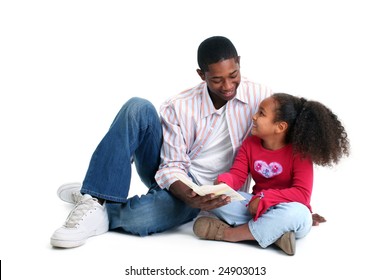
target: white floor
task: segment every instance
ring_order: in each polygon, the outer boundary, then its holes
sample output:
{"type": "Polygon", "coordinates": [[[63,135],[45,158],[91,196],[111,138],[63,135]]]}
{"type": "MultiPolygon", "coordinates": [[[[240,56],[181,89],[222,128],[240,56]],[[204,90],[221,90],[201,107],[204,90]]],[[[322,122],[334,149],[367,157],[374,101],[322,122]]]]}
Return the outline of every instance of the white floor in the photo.
{"type": "MultiPolygon", "coordinates": [[[[389,172],[388,123],[389,68],[390,62],[388,33],[389,19],[386,1],[376,0],[365,1],[331,0],[320,3],[308,0],[286,1],[247,1],[219,0],[175,1],[49,1],[0,1],[0,254],[2,279],[138,279],[188,279],[183,277],[153,276],[128,276],[125,269],[160,268],[210,269],[210,276],[188,277],[194,279],[357,279],[389,279],[388,258],[388,176],[389,172]],[[143,238],[111,232],[91,239],[82,247],[69,250],[52,249],[49,242],[52,232],[62,224],[71,208],[56,197],[57,187],[65,182],[82,180],[92,153],[122,104],[131,96],[142,96],[151,100],[158,107],[166,98],[200,82],[196,72],[196,49],[201,40],[213,35],[225,35],[235,43],[241,56],[241,71],[244,76],[271,86],[275,92],[286,92],[322,101],[337,113],[347,128],[351,142],[351,156],[334,168],[317,168],[312,199],[313,210],[325,216],[328,222],[312,229],[307,237],[297,242],[297,254],[290,258],[274,248],[262,249],[253,244],[237,244],[199,240],[192,235],[191,223],[164,233],[143,238]],[[219,267],[266,267],[266,276],[218,276],[219,267]]],[[[135,180],[131,195],[143,193],[135,180]]]]}
{"type": "MultiPolygon", "coordinates": [[[[383,233],[386,225],[381,222],[380,207],[361,211],[367,206],[363,203],[366,199],[365,194],[357,194],[350,183],[351,174],[345,170],[336,170],[332,176],[333,186],[324,186],[318,183],[313,200],[313,209],[329,219],[318,227],[314,227],[307,237],[297,241],[297,254],[291,258],[275,248],[260,249],[255,243],[231,243],[200,240],[192,234],[192,222],[167,232],[146,237],[140,237],[111,232],[89,239],[84,246],[67,250],[50,248],[49,237],[55,229],[61,225],[72,206],[57,199],[55,192],[57,186],[48,186],[44,180],[39,183],[31,184],[27,178],[23,180],[28,190],[25,197],[14,197],[5,211],[2,212],[3,224],[13,225],[2,229],[1,252],[4,270],[3,274],[8,279],[26,279],[30,276],[51,277],[62,279],[89,277],[99,279],[110,277],[117,279],[127,279],[126,269],[135,268],[140,269],[144,267],[177,269],[182,267],[188,271],[192,269],[208,269],[210,274],[198,279],[215,279],[222,267],[265,267],[267,279],[280,279],[287,277],[294,279],[328,279],[337,276],[343,278],[360,275],[365,278],[370,276],[374,279],[384,279],[386,260],[379,255],[389,246],[383,233]],[[19,220],[9,221],[15,218],[15,212],[19,220]]],[[[235,276],[230,279],[256,279],[260,276],[235,276]]],[[[158,279],[181,279],[171,277],[159,276],[158,279]]],[[[135,279],[153,279],[144,276],[135,279]]]]}

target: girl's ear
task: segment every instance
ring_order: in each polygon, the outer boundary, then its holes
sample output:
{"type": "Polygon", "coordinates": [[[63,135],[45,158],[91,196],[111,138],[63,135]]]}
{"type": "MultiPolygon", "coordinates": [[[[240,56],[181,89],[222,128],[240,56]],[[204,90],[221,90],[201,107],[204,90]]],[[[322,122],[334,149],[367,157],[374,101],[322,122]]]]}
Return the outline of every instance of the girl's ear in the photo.
{"type": "Polygon", "coordinates": [[[288,126],[287,122],[283,121],[282,121],[278,123],[277,126],[277,133],[282,133],[287,131],[288,126]]]}

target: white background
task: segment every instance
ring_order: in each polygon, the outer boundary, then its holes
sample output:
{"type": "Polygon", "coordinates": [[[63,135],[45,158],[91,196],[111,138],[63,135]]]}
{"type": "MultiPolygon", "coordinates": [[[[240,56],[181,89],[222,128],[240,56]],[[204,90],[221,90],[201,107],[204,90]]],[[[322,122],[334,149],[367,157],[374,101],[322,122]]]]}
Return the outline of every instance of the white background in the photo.
{"type": "MultiPolygon", "coordinates": [[[[277,1],[233,1],[229,0],[165,1],[1,1],[0,6],[0,188],[0,255],[3,279],[105,279],[128,279],[124,271],[131,266],[135,268],[208,268],[215,271],[212,276],[192,277],[188,279],[351,279],[389,279],[387,255],[389,251],[387,196],[389,184],[384,178],[388,173],[388,110],[390,50],[389,35],[390,18],[387,1],[277,1]],[[351,143],[351,156],[332,169],[317,168],[312,202],[313,210],[325,216],[328,222],[316,228],[305,238],[297,242],[297,254],[290,258],[274,248],[261,249],[256,245],[203,241],[194,238],[190,224],[168,232],[143,238],[111,232],[91,239],[81,248],[66,250],[52,249],[49,242],[52,232],[62,224],[71,208],[56,197],[57,187],[65,182],[82,180],[93,151],[123,103],[133,96],[147,97],[158,107],[165,99],[197,84],[200,80],[196,73],[196,50],[201,40],[214,35],[224,35],[232,40],[241,56],[241,69],[244,76],[272,87],[275,92],[285,92],[321,101],[337,113],[348,131],[351,143]],[[217,276],[219,266],[240,266],[267,267],[266,276],[217,276]]],[[[131,279],[185,279],[189,277],[133,276],[131,279]]],[[[130,195],[145,192],[136,177],[130,195]]]]}

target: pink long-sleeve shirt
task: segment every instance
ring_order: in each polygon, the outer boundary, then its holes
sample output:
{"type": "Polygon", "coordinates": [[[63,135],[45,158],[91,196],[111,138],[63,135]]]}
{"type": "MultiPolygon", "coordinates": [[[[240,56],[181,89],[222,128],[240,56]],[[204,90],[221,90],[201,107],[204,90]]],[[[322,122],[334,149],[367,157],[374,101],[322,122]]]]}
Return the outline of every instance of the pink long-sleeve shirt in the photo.
{"type": "Polygon", "coordinates": [[[313,162],[308,158],[303,159],[298,155],[294,155],[291,144],[287,145],[280,149],[276,150],[267,150],[262,146],[260,138],[253,136],[249,136],[243,143],[239,151],[232,167],[228,173],[223,173],[218,176],[218,181],[226,183],[235,190],[239,189],[245,181],[250,173],[255,183],[253,187],[253,194],[258,196],[262,193],[255,220],[265,212],[269,208],[283,202],[299,202],[307,206],[311,212],[310,202],[313,183],[313,162]]]}

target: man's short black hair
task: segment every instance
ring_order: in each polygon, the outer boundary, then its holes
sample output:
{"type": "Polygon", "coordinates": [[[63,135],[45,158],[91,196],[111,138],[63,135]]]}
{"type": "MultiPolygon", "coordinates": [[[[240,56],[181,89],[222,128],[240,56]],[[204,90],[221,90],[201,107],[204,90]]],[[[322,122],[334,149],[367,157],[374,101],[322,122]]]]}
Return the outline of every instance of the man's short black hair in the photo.
{"type": "Polygon", "coordinates": [[[239,58],[235,47],[231,41],[227,38],[222,36],[213,36],[205,40],[199,45],[197,58],[199,67],[202,72],[208,71],[208,65],[232,58],[239,58]]]}

